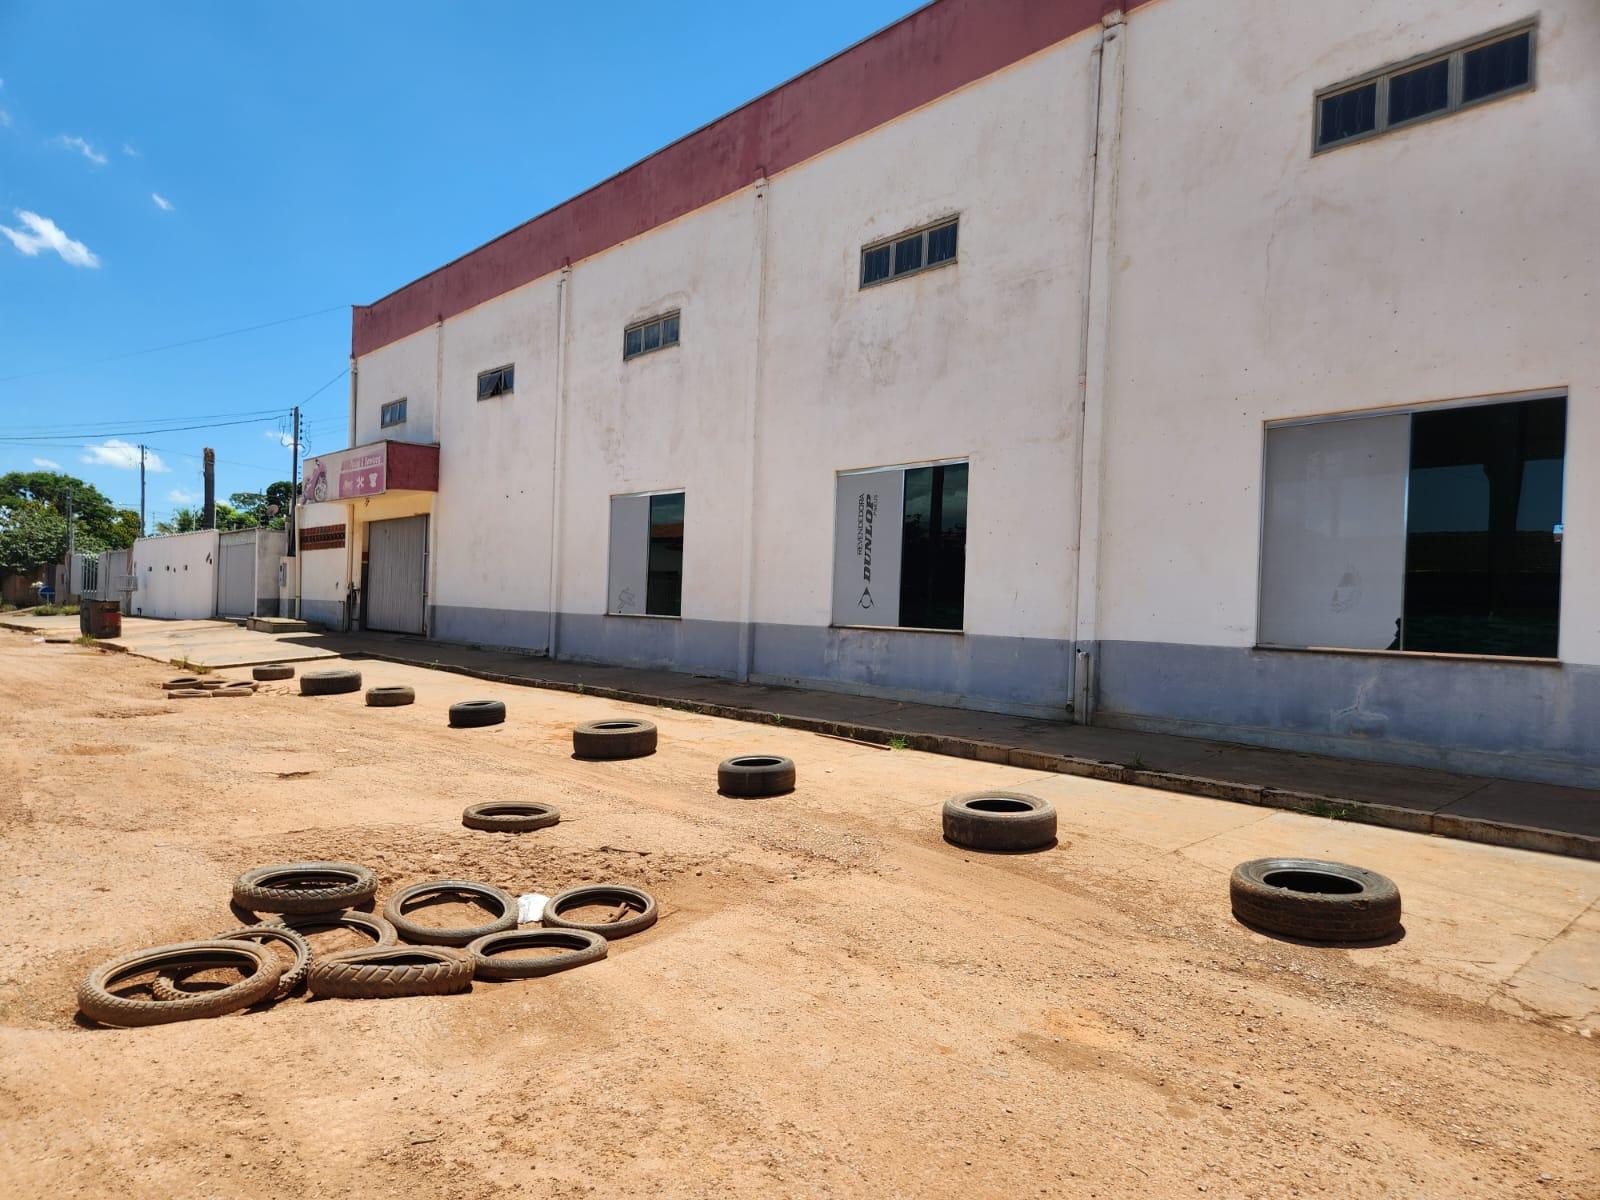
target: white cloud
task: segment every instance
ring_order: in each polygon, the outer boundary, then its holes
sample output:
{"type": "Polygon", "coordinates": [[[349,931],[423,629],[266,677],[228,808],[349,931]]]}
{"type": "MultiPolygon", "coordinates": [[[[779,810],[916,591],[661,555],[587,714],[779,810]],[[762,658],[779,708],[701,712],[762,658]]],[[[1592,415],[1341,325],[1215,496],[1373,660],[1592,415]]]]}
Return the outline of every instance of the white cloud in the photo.
{"type": "Polygon", "coordinates": [[[168,492],[168,498],[170,502],[181,505],[189,505],[198,501],[201,497],[195,493],[179,488],[174,488],[168,492]]]}
{"type": "Polygon", "coordinates": [[[294,444],[293,434],[279,430],[268,430],[263,434],[267,439],[275,442],[283,448],[292,448],[294,444]]]}
{"type": "Polygon", "coordinates": [[[18,219],[27,228],[27,232],[0,225],[0,231],[24,256],[35,257],[43,250],[55,251],[65,262],[75,266],[97,268],[100,264],[98,257],[81,242],[71,239],[52,220],[25,210],[14,210],[18,219]]]}
{"type": "MultiPolygon", "coordinates": [[[[139,446],[114,437],[101,443],[84,447],[86,453],[80,458],[84,463],[109,466],[121,469],[137,470],[140,464],[140,451],[139,446]]],[[[145,465],[148,472],[166,472],[170,470],[154,451],[145,451],[145,465]]]]}
{"type": "Polygon", "coordinates": [[[59,463],[49,459],[38,457],[32,459],[33,465],[42,469],[54,471],[59,471],[62,469],[59,463]]]}
{"type": "Polygon", "coordinates": [[[108,160],[105,155],[97,151],[91,144],[81,137],[61,135],[58,142],[65,147],[78,150],[89,160],[97,165],[105,165],[108,160]]]}
{"type": "Polygon", "coordinates": [[[168,200],[158,193],[152,192],[151,197],[156,206],[165,212],[169,212],[174,211],[174,205],[168,200]]]}
{"type": "Polygon", "coordinates": [[[141,157],[140,152],[126,143],[122,143],[121,148],[122,153],[127,156],[136,158],[141,157]]]}
{"type": "Polygon", "coordinates": [[[0,127],[9,127],[12,123],[12,118],[9,112],[4,109],[0,109],[0,127]]]}

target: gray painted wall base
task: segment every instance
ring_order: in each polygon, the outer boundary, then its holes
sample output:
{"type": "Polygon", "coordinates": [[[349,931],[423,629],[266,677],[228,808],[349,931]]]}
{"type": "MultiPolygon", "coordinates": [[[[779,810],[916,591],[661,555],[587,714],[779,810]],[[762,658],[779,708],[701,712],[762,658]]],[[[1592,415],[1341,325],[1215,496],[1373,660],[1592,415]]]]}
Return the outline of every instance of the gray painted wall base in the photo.
{"type": "Polygon", "coordinates": [[[1539,782],[1595,787],[1600,776],[1600,667],[1534,663],[1109,641],[1097,644],[1095,723],[1539,782]]]}
{"type": "MultiPolygon", "coordinates": [[[[1063,717],[1070,692],[1071,646],[1068,642],[980,635],[759,624],[753,628],[752,679],[1034,716],[1063,717]]],[[[741,676],[740,625],[736,622],[570,613],[557,616],[556,657],[560,660],[670,669],[725,678],[741,676]]],[[[430,612],[430,635],[441,640],[539,652],[549,649],[547,613],[437,605],[430,612]]]]}

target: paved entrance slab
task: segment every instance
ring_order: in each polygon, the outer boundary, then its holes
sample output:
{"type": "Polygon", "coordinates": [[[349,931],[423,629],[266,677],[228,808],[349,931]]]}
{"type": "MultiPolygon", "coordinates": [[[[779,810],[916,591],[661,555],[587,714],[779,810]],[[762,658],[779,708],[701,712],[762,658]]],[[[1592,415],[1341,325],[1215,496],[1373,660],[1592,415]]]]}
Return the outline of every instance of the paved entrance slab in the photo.
{"type": "MultiPolygon", "coordinates": [[[[196,666],[214,669],[284,661],[295,662],[335,657],[335,650],[288,639],[288,634],[251,631],[229,621],[211,620],[173,621],[124,616],[121,635],[114,639],[101,639],[103,644],[160,662],[185,661],[196,666]]],[[[37,617],[26,614],[0,617],[0,626],[54,637],[79,635],[78,617],[61,615],[37,617]]]]}

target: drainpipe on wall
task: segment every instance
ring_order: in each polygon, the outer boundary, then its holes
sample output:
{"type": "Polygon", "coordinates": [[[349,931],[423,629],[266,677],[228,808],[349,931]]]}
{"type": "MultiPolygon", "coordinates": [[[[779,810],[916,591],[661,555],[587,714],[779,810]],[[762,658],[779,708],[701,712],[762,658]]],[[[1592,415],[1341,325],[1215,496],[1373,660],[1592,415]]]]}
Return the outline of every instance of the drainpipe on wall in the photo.
{"type": "MultiPolygon", "coordinates": [[[[348,632],[353,628],[352,595],[352,558],[354,543],[354,504],[346,505],[345,530],[346,567],[345,573],[346,595],[342,606],[342,632],[348,632]]],[[[354,447],[357,422],[358,382],[359,371],[357,359],[352,356],[350,373],[348,433],[347,446],[354,447]]]]}
{"type": "Polygon", "coordinates": [[[753,191],[757,229],[757,294],[754,309],[755,326],[750,379],[747,391],[745,419],[749,442],[744,493],[747,499],[747,514],[744,541],[744,577],[742,581],[738,655],[738,680],[748,681],[752,673],[754,648],[753,596],[756,576],[755,550],[758,490],[756,483],[759,448],[759,417],[764,375],[764,355],[763,350],[767,281],[768,209],[766,198],[768,180],[763,166],[758,172],[753,191]]]}
{"type": "Polygon", "coordinates": [[[547,656],[552,660],[558,658],[560,562],[559,544],[562,513],[561,496],[563,484],[564,440],[564,413],[566,405],[566,357],[569,320],[571,267],[570,260],[561,270],[557,280],[556,312],[556,369],[554,411],[553,415],[549,563],[547,591],[547,656]]]}
{"type": "Polygon", "coordinates": [[[1115,231],[1114,221],[1119,157],[1126,28],[1121,10],[1103,16],[1092,95],[1095,141],[1090,173],[1090,213],[1079,361],[1079,493],[1073,639],[1075,649],[1072,706],[1074,722],[1091,724],[1096,696],[1096,662],[1099,651],[1098,607],[1099,603],[1107,375],[1111,279],[1115,231]]]}

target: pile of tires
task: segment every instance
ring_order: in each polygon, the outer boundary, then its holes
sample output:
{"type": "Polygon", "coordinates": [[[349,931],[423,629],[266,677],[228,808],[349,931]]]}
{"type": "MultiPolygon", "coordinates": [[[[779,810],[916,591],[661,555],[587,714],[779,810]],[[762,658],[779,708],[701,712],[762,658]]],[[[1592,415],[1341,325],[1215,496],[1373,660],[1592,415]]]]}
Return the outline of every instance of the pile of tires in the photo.
{"type": "Polygon", "coordinates": [[[646,891],[623,884],[585,885],[560,892],[545,905],[542,928],[518,928],[518,899],[498,887],[469,880],[441,879],[412,884],[391,894],[379,916],[359,910],[377,901],[378,880],[371,869],[349,862],[316,861],[261,866],[245,871],[232,886],[235,907],[266,916],[260,922],[204,939],[154,947],[119,956],[93,968],[77,990],[78,1009],[85,1018],[109,1026],[146,1026],[221,1015],[283,1000],[303,991],[313,996],[363,999],[448,994],[467,990],[475,978],[500,981],[541,977],[604,959],[609,941],[641,932],[657,922],[657,903],[646,891]],[[464,899],[489,907],[490,918],[472,924],[435,926],[418,920],[416,911],[437,901],[464,899]],[[371,944],[317,956],[307,937],[333,929],[349,929],[371,944]],[[238,981],[219,983],[197,977],[223,968],[240,972],[238,981]],[[574,912],[590,906],[605,910],[593,920],[577,920],[574,912]],[[270,947],[287,947],[288,963],[270,947]],[[529,958],[527,950],[555,951],[529,958]]]}

